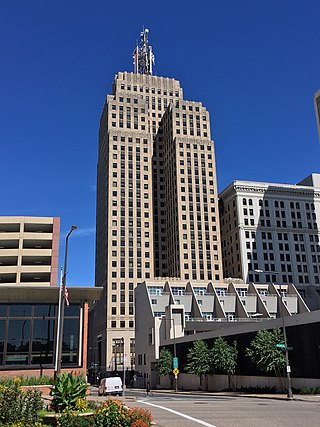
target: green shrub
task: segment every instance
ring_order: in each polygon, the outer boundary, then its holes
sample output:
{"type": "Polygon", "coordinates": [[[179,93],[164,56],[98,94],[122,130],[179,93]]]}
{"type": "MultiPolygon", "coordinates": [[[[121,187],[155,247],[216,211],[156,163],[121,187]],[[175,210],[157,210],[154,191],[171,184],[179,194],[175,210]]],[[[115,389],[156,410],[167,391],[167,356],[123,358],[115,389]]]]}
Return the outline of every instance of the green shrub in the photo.
{"type": "Polygon", "coordinates": [[[50,427],[40,422],[37,422],[30,424],[23,423],[19,421],[12,424],[13,423],[1,425],[1,427],[50,427]]]}
{"type": "Polygon", "coordinates": [[[108,399],[104,404],[97,408],[95,416],[96,427],[150,427],[153,420],[151,413],[141,408],[128,408],[124,406],[122,402],[116,400],[108,399]]]}
{"type": "Polygon", "coordinates": [[[97,409],[95,415],[95,421],[97,427],[130,427],[131,424],[129,420],[128,414],[128,410],[120,401],[109,399],[97,409]]]}
{"type": "Polygon", "coordinates": [[[41,398],[41,392],[33,390],[29,390],[25,392],[22,391],[19,385],[19,381],[18,381],[11,387],[0,387],[0,424],[7,424],[20,423],[24,426],[32,425],[33,426],[39,421],[38,412],[43,406],[41,398]]]}
{"type": "Polygon", "coordinates": [[[245,387],[237,388],[236,391],[241,392],[259,394],[273,394],[277,392],[277,387],[275,386],[247,386],[249,387],[245,387]]]}
{"type": "Polygon", "coordinates": [[[51,406],[52,411],[61,412],[64,410],[68,411],[73,410],[77,408],[77,401],[79,404],[79,399],[84,399],[89,385],[88,385],[83,377],[74,375],[71,371],[70,373],[64,373],[59,375],[53,385],[51,392],[53,398],[51,406]]]}
{"type": "Polygon", "coordinates": [[[87,410],[90,411],[95,411],[97,407],[97,403],[96,405],[95,401],[89,400],[87,402],[87,410]]]}
{"type": "Polygon", "coordinates": [[[57,418],[57,426],[62,427],[95,427],[96,425],[95,421],[93,416],[88,417],[90,416],[83,417],[85,416],[79,416],[71,411],[69,412],[65,412],[60,414],[59,418],[57,418]]]}
{"type": "Polygon", "coordinates": [[[316,388],[308,387],[304,387],[300,389],[300,394],[305,394],[303,395],[310,394],[320,394],[320,387],[314,387],[316,388]]]}
{"type": "Polygon", "coordinates": [[[38,377],[23,377],[19,376],[21,377],[11,378],[7,378],[5,377],[0,379],[0,386],[12,387],[14,384],[18,379],[21,386],[44,385],[51,385],[55,382],[54,381],[53,377],[46,376],[38,377]]]}
{"type": "Polygon", "coordinates": [[[153,418],[150,412],[141,408],[129,408],[128,412],[129,424],[132,427],[138,427],[138,426],[142,427],[146,426],[147,427],[151,426],[151,424],[153,420],[153,418]]]}

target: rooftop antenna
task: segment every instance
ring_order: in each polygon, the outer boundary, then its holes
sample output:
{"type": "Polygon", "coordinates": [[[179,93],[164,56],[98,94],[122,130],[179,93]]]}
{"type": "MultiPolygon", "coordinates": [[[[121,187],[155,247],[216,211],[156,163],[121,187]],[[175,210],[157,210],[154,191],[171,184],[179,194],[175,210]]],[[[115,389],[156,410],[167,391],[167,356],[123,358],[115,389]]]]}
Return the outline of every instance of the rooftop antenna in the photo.
{"type": "Polygon", "coordinates": [[[153,47],[149,46],[148,39],[149,29],[144,29],[140,34],[140,42],[137,46],[133,53],[133,57],[134,71],[135,73],[152,75],[152,67],[154,63],[154,55],[152,52],[152,48],[153,47]]]}

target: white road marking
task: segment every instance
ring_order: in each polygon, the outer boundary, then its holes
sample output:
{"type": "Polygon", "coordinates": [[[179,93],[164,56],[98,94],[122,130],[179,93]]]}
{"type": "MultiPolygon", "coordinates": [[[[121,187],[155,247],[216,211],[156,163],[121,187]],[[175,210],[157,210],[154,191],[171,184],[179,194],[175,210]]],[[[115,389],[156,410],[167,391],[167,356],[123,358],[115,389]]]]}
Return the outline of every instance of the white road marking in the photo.
{"type": "Polygon", "coordinates": [[[143,400],[139,400],[138,403],[142,403],[148,405],[159,408],[185,418],[190,420],[207,427],[217,427],[213,425],[206,422],[187,415],[169,408],[162,406],[150,403],[143,400]]]}

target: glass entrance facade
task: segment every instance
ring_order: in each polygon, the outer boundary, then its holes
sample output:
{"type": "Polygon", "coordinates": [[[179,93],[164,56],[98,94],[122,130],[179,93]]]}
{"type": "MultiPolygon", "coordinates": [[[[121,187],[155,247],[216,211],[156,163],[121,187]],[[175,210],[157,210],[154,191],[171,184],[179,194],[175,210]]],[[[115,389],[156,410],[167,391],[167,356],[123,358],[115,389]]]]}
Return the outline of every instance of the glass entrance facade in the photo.
{"type": "MultiPolygon", "coordinates": [[[[56,343],[55,341],[57,324],[57,315],[58,309],[57,304],[0,304],[0,370],[5,369],[18,367],[31,368],[43,367],[50,368],[54,367],[54,359],[56,343]]],[[[65,307],[64,327],[62,353],[62,366],[67,367],[78,366],[80,358],[79,355],[79,340],[83,338],[79,336],[81,317],[80,318],[81,304],[72,304],[68,307],[65,307]]]]}

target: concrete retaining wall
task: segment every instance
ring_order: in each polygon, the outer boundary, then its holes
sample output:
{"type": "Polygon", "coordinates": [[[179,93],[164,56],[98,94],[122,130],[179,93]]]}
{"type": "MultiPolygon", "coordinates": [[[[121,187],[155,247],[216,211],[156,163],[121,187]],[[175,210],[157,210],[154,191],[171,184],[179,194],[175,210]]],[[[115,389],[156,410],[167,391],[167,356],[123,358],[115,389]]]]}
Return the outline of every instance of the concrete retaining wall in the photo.
{"type": "MultiPolygon", "coordinates": [[[[202,376],[201,385],[199,376],[190,374],[180,374],[178,377],[178,390],[192,390],[215,391],[222,391],[228,388],[229,384],[227,375],[209,375],[206,377],[202,376]]],[[[232,389],[250,387],[272,387],[276,386],[279,392],[282,388],[286,382],[286,379],[274,377],[250,376],[231,376],[230,381],[232,389]]],[[[292,378],[292,387],[299,389],[303,387],[310,387],[314,388],[320,386],[320,379],[292,378]]],[[[168,377],[160,377],[160,386],[157,388],[162,388],[169,389],[173,387],[168,377]]]]}

